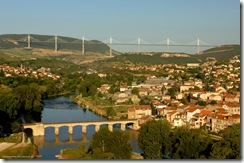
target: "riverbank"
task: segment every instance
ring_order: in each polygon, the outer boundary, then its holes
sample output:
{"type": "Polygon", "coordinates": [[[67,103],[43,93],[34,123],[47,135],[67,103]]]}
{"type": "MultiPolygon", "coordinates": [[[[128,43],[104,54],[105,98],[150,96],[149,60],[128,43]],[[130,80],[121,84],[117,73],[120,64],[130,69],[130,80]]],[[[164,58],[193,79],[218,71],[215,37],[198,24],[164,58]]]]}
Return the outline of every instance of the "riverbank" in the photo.
{"type": "Polygon", "coordinates": [[[116,105],[105,99],[96,97],[95,99],[91,97],[83,97],[80,95],[74,95],[71,100],[81,106],[82,108],[87,109],[97,114],[98,115],[111,119],[126,119],[127,117],[127,112],[129,108],[133,106],[134,105],[128,105],[124,104],[120,105],[116,105]],[[115,112],[114,116],[113,117],[106,115],[108,114],[107,110],[112,108],[115,112]]]}
{"type": "Polygon", "coordinates": [[[107,114],[105,109],[101,107],[99,107],[95,105],[91,102],[90,101],[90,100],[83,98],[79,95],[75,95],[77,96],[74,96],[71,100],[79,105],[83,108],[88,109],[97,114],[98,115],[105,117],[107,117],[107,114]]]}
{"type": "Polygon", "coordinates": [[[0,158],[3,159],[34,159],[32,158],[40,157],[37,146],[31,142],[30,138],[27,138],[26,134],[23,132],[19,132],[21,133],[14,134],[1,140],[0,147],[0,158]]]}
{"type": "MultiPolygon", "coordinates": [[[[88,160],[92,160],[92,159],[88,157],[90,156],[83,156],[83,159],[81,153],[80,148],[76,147],[78,148],[63,149],[59,152],[61,153],[55,156],[55,157],[59,159],[66,160],[75,160],[79,159],[83,160],[81,159],[88,160]]],[[[131,158],[130,158],[131,160],[144,159],[142,155],[140,153],[132,152],[131,154],[131,158]]]]}

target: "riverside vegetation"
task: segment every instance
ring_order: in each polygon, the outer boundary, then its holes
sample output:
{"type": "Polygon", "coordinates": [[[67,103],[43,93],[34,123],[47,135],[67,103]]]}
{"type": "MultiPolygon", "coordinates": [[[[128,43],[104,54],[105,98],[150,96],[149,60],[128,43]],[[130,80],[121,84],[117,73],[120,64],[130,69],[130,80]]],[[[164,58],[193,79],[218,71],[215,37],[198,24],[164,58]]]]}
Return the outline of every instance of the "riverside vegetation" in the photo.
{"type": "MultiPolygon", "coordinates": [[[[127,66],[133,66],[136,62],[139,65],[159,64],[159,54],[152,56],[126,54],[106,60],[96,62],[89,64],[79,65],[56,58],[52,56],[48,58],[37,57],[29,51],[17,48],[11,49],[0,49],[0,63],[18,67],[22,64],[27,68],[30,67],[37,70],[42,67],[49,67],[51,72],[59,74],[61,78],[54,80],[47,77],[34,78],[36,77],[25,77],[12,72],[10,76],[6,76],[5,71],[0,71],[0,137],[6,138],[14,133],[18,133],[24,131],[20,124],[25,123],[39,122],[41,118],[40,116],[43,109],[43,99],[65,93],[72,93],[81,99],[90,103],[94,102],[101,107],[98,113],[111,118],[125,118],[125,114],[132,103],[128,100],[122,108],[115,106],[113,101],[111,95],[119,91],[120,85],[127,85],[131,86],[133,81],[139,84],[146,80],[147,76],[167,77],[169,74],[164,69],[155,71],[151,71],[145,69],[134,71],[124,68],[127,66]],[[111,85],[108,93],[102,94],[96,91],[103,84],[111,85]],[[96,73],[91,74],[89,68],[95,68],[107,76],[101,77],[96,73]],[[148,58],[150,58],[150,63],[148,63],[148,58]]],[[[240,125],[234,125],[219,133],[224,138],[218,141],[210,139],[203,129],[190,129],[181,127],[173,130],[169,126],[163,129],[159,126],[167,126],[167,122],[155,122],[153,121],[141,126],[139,138],[138,139],[140,148],[143,149],[143,157],[147,159],[151,159],[172,158],[177,159],[181,158],[186,159],[194,158],[231,159],[240,159],[240,125]],[[159,136],[164,139],[155,139],[157,142],[152,141],[159,136]],[[153,153],[152,149],[157,149],[157,153],[153,153]],[[160,131],[159,133],[154,131],[160,131]]],[[[204,75],[199,69],[190,69],[190,72],[178,73],[171,74],[173,80],[180,76],[183,80],[187,80],[192,77],[201,79],[209,85],[214,83],[213,77],[207,82],[204,75]]],[[[81,148],[91,159],[94,152],[99,153],[99,157],[117,158],[117,156],[109,150],[101,152],[92,147],[85,148],[81,144],[81,148]]],[[[238,55],[240,50],[239,46],[234,46],[235,52],[227,50],[225,54],[238,55]]],[[[173,96],[175,90],[169,88],[169,93],[173,96]]],[[[145,99],[139,102],[144,104],[149,100],[145,99]]],[[[221,50],[232,47],[220,46],[221,50]]],[[[225,63],[222,61],[217,61],[215,65],[225,63]]],[[[197,61],[197,56],[194,56],[190,58],[197,61]]],[[[169,58],[170,62],[173,62],[174,58],[169,58]]],[[[207,58],[199,56],[202,60],[207,58]]],[[[182,58],[177,58],[177,62],[182,58]]],[[[189,61],[184,60],[184,64],[189,61]]],[[[134,89],[134,93],[139,92],[134,89]]],[[[219,54],[217,58],[221,58],[219,54]]]]}
{"type": "Polygon", "coordinates": [[[191,129],[187,127],[181,127],[172,129],[170,123],[166,120],[152,120],[143,124],[139,130],[138,141],[138,145],[143,152],[140,157],[135,157],[135,155],[132,151],[132,147],[128,142],[128,135],[121,131],[115,130],[112,132],[107,129],[109,128],[102,128],[93,135],[90,146],[87,146],[81,143],[77,148],[65,149],[61,150],[60,156],[58,155],[59,159],[130,159],[203,159],[240,159],[240,124],[236,124],[224,130],[219,134],[223,137],[219,140],[213,140],[207,132],[203,129],[191,129]]]}

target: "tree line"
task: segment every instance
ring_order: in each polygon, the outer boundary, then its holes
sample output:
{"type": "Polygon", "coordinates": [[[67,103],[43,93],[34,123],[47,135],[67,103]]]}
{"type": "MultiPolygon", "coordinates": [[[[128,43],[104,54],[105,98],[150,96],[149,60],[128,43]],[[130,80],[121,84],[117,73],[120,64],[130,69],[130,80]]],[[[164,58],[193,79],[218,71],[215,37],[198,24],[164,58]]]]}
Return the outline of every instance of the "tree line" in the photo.
{"type": "MultiPolygon", "coordinates": [[[[222,137],[220,140],[216,140],[212,139],[208,132],[202,129],[191,129],[186,126],[173,129],[171,128],[171,124],[166,120],[151,120],[143,124],[139,130],[138,141],[139,148],[142,150],[142,155],[144,159],[214,159],[240,159],[240,124],[236,124],[229,127],[217,134],[222,137]]],[[[101,129],[93,135],[90,147],[83,144],[74,149],[76,154],[72,155],[70,151],[66,152],[72,156],[68,159],[131,159],[132,157],[133,148],[129,142],[129,134],[120,130],[109,131],[106,127],[101,129]]]]}
{"type": "Polygon", "coordinates": [[[22,118],[25,117],[24,119],[27,121],[32,122],[40,121],[41,119],[41,113],[43,109],[43,92],[42,87],[38,86],[39,85],[32,83],[34,84],[17,86],[16,88],[12,88],[1,86],[2,88],[0,95],[0,137],[5,136],[11,133],[13,133],[21,131],[22,118]]]}
{"type": "Polygon", "coordinates": [[[149,121],[141,126],[139,135],[138,136],[138,143],[139,147],[143,150],[143,157],[146,159],[240,159],[240,124],[235,124],[227,128],[218,134],[223,138],[217,141],[212,139],[209,134],[205,130],[201,129],[191,129],[188,127],[180,127],[175,129],[171,129],[170,123],[166,120],[161,120],[157,121],[153,120],[149,121]]]}

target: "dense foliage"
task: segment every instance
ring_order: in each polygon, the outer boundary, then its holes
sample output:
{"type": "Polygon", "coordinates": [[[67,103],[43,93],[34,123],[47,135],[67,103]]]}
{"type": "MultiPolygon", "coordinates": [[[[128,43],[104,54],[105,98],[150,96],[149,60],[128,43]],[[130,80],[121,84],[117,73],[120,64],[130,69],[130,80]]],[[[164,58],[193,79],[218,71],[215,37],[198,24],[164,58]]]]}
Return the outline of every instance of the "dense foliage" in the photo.
{"type": "Polygon", "coordinates": [[[124,132],[119,130],[115,130],[112,132],[109,131],[108,128],[101,128],[99,131],[94,134],[92,139],[91,142],[91,149],[93,154],[93,158],[98,159],[108,158],[119,159],[130,159],[131,154],[132,150],[132,146],[129,143],[129,135],[124,132]]]}
{"type": "Polygon", "coordinates": [[[6,134],[14,132],[19,132],[20,130],[21,116],[26,115],[28,115],[30,121],[40,121],[41,119],[41,113],[43,109],[43,93],[42,89],[38,85],[33,83],[34,84],[18,86],[15,88],[6,88],[0,92],[0,125],[1,134],[0,136],[4,136],[4,134],[6,134]]]}
{"type": "Polygon", "coordinates": [[[171,127],[170,123],[166,120],[161,120],[157,121],[153,120],[154,121],[149,121],[141,126],[140,132],[138,136],[138,143],[139,147],[143,150],[144,154],[144,158],[149,159],[159,159],[164,157],[164,155],[166,152],[169,141],[169,135],[171,127]]]}
{"type": "Polygon", "coordinates": [[[209,134],[205,130],[201,129],[190,129],[189,127],[183,126],[172,130],[167,122],[159,121],[152,120],[147,122],[141,126],[140,132],[138,138],[138,146],[142,149],[143,153],[145,159],[160,159],[164,158],[175,159],[240,159],[240,124],[236,124],[229,127],[224,130],[219,134],[222,138],[219,140],[213,140],[209,134]]]}

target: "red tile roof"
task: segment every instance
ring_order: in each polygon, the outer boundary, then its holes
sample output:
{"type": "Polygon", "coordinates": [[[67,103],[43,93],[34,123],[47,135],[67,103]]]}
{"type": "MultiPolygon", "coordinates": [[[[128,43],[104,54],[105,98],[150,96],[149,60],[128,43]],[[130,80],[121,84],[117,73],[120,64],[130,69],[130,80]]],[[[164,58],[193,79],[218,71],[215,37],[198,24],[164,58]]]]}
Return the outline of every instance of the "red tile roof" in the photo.
{"type": "Polygon", "coordinates": [[[229,107],[240,107],[240,104],[237,102],[226,102],[222,104],[225,105],[229,107]]]}
{"type": "Polygon", "coordinates": [[[177,111],[173,111],[168,113],[170,116],[176,113],[177,113],[177,111]]]}
{"type": "Polygon", "coordinates": [[[160,112],[164,111],[164,108],[159,108],[156,110],[160,112]]]}
{"type": "Polygon", "coordinates": [[[213,112],[209,110],[201,110],[200,115],[200,117],[203,117],[208,115],[213,112]]]}
{"type": "Polygon", "coordinates": [[[194,107],[193,109],[193,107],[188,109],[187,108],[187,112],[193,112],[198,109],[194,107]]]}

